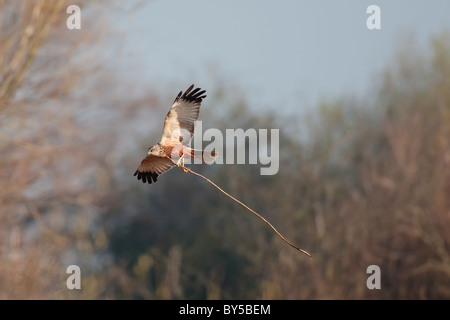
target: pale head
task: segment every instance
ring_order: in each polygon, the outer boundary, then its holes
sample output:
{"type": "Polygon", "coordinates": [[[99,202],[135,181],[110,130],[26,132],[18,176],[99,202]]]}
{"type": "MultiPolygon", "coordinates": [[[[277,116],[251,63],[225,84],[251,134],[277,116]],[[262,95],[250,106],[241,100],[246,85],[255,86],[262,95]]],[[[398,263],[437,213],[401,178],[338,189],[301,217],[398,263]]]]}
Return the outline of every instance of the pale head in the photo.
{"type": "Polygon", "coordinates": [[[164,155],[164,151],[159,143],[155,145],[148,149],[148,154],[151,155],[160,156],[164,155]]]}

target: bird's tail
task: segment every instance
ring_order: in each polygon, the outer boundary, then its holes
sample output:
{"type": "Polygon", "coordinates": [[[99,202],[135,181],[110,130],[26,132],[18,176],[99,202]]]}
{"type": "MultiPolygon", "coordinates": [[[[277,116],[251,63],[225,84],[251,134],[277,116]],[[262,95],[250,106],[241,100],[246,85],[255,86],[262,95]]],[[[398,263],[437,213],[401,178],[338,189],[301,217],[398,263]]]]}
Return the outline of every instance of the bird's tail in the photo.
{"type": "Polygon", "coordinates": [[[201,159],[202,161],[207,163],[212,162],[218,157],[218,153],[214,150],[210,151],[204,150],[193,149],[186,147],[185,147],[183,151],[183,152],[187,157],[192,158],[201,159]]]}

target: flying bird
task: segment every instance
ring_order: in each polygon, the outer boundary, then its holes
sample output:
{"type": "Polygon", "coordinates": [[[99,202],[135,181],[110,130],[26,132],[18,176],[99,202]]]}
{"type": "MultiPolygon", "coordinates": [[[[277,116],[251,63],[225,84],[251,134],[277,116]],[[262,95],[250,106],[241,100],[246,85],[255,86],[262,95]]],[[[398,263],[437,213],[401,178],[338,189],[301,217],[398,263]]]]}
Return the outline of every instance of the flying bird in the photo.
{"type": "Polygon", "coordinates": [[[194,133],[194,124],[199,116],[202,100],[206,98],[205,91],[198,88],[194,89],[194,85],[191,85],[184,93],[180,91],[166,116],[162,136],[160,142],[148,149],[147,156],[144,158],[134,174],[138,179],[148,183],[157,182],[158,176],[169,170],[176,165],[180,166],[182,161],[184,169],[184,158],[198,158],[204,161],[213,161],[218,155],[216,151],[197,150],[187,147],[194,133]]]}

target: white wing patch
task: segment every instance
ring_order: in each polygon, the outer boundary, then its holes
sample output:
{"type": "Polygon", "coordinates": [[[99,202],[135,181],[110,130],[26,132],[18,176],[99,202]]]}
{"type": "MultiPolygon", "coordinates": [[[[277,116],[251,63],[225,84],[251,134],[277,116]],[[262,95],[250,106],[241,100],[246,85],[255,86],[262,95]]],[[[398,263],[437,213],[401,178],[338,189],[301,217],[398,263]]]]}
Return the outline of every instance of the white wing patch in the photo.
{"type": "MultiPolygon", "coordinates": [[[[201,91],[200,87],[193,90],[194,85],[191,85],[184,93],[180,92],[175,99],[171,108],[165,118],[165,122],[160,145],[163,147],[173,147],[176,153],[176,145],[180,146],[180,141],[184,144],[188,143],[192,137],[194,132],[194,124],[199,115],[202,99],[206,97],[205,90],[201,91]]],[[[138,180],[142,180],[144,183],[148,182],[149,184],[157,182],[158,176],[169,170],[175,165],[174,161],[167,156],[157,156],[150,154],[142,160],[141,164],[134,174],[138,180]]]]}
{"type": "Polygon", "coordinates": [[[181,91],[175,99],[173,104],[165,119],[165,123],[160,144],[164,145],[174,141],[188,143],[194,134],[194,122],[198,119],[202,100],[207,95],[204,95],[205,91],[197,88],[192,91],[194,84],[188,88],[184,94],[181,91]]]}

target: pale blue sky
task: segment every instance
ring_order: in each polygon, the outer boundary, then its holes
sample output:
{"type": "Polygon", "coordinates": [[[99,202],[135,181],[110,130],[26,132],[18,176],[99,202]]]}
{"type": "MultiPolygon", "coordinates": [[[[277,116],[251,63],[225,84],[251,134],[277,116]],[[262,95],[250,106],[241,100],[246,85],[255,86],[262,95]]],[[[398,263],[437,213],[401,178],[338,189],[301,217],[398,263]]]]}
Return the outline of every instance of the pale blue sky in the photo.
{"type": "Polygon", "coordinates": [[[214,89],[213,74],[227,84],[241,88],[252,107],[279,109],[284,108],[295,113],[299,108],[316,106],[319,101],[331,99],[348,94],[362,95],[367,89],[373,86],[377,75],[384,67],[393,62],[395,53],[400,43],[412,35],[420,47],[427,47],[430,37],[450,28],[450,1],[444,0],[415,1],[411,0],[380,1],[352,0],[293,1],[233,0],[225,1],[187,0],[160,1],[143,1],[137,10],[127,11],[120,19],[120,23],[126,26],[126,39],[118,56],[122,58],[120,64],[137,79],[144,81],[143,87],[160,86],[167,94],[181,90],[189,84],[194,83],[208,90],[214,89]],[[381,9],[381,30],[370,30],[366,29],[367,7],[376,3],[381,9]]]}

